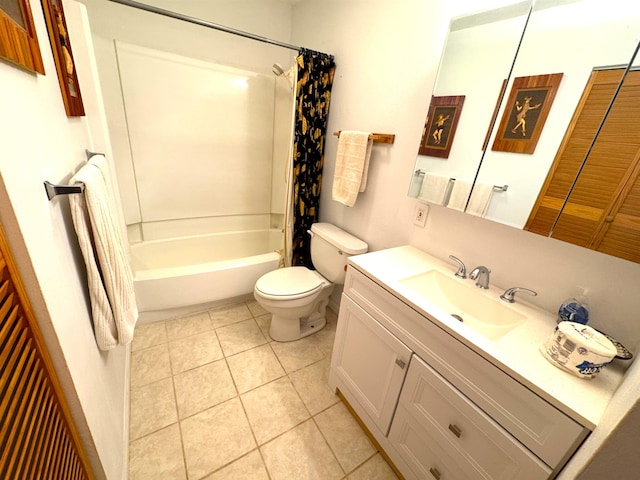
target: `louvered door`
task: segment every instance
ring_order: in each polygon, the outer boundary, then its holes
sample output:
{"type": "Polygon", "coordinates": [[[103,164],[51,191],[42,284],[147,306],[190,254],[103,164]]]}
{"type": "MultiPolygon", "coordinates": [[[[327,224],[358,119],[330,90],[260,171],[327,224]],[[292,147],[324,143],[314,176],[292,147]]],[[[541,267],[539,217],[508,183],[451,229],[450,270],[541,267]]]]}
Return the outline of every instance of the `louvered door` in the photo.
{"type": "Polygon", "coordinates": [[[545,235],[549,234],[554,223],[558,219],[551,236],[558,239],[640,263],[640,166],[640,72],[629,72],[583,166],[582,164],[612,96],[622,76],[623,70],[594,71],[554,162],[554,163],[525,229],[545,235]],[[572,189],[573,181],[579,173],[578,179],[572,189]],[[570,192],[567,202],[563,207],[564,200],[570,192]]]}
{"type": "Polygon", "coordinates": [[[0,478],[9,480],[77,480],[94,478],[80,444],[61,390],[6,241],[4,231],[0,227],[0,453],[0,478]]]}

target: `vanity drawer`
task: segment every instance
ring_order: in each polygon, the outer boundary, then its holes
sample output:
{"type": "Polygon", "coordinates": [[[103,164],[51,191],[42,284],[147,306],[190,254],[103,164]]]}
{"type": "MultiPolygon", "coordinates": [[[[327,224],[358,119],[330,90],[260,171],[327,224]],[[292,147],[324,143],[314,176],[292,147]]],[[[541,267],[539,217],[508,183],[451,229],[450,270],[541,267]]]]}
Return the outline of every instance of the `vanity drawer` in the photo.
{"type": "Polygon", "coordinates": [[[567,459],[586,437],[589,431],[439,327],[433,322],[412,308],[350,265],[345,283],[344,292],[427,363],[489,416],[553,469],[567,459]]]}
{"type": "Polygon", "coordinates": [[[412,441],[412,436],[419,438],[436,437],[441,448],[448,452],[448,457],[465,472],[469,478],[489,478],[497,480],[541,480],[549,477],[551,469],[541,461],[419,358],[413,355],[402,391],[397,411],[389,436],[390,440],[400,446],[399,453],[422,477],[433,468],[440,471],[443,467],[441,458],[434,460],[420,444],[412,441]]]}

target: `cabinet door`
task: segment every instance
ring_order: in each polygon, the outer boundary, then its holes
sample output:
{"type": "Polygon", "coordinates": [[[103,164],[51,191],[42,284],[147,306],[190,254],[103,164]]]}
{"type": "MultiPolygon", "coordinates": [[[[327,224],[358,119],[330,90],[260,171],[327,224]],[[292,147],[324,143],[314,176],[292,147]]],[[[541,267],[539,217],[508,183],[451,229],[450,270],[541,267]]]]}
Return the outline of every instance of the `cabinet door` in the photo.
{"type": "Polygon", "coordinates": [[[409,349],[348,297],[343,294],[340,308],[336,338],[332,359],[332,369],[345,387],[343,393],[355,409],[359,406],[368,414],[383,434],[387,434],[411,354],[409,349]],[[352,404],[355,398],[357,405],[352,404]]]}

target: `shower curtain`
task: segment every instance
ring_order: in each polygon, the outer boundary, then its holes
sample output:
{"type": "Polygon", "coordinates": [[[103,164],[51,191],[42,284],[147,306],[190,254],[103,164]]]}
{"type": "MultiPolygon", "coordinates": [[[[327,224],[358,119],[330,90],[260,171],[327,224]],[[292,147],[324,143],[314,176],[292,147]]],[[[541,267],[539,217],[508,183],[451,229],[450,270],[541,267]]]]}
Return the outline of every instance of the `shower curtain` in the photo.
{"type": "Polygon", "coordinates": [[[317,220],[323,168],[325,139],[331,92],[335,70],[335,63],[332,56],[323,53],[302,49],[296,59],[298,64],[293,172],[293,217],[292,264],[313,268],[310,255],[310,238],[307,232],[317,220]]]}

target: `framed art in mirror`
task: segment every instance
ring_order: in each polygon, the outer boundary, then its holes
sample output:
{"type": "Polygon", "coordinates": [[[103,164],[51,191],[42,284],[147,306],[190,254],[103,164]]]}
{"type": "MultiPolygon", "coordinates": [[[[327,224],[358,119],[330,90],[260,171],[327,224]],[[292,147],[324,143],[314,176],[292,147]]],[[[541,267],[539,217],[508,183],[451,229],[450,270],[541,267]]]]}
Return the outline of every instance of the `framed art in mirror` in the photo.
{"type": "Polygon", "coordinates": [[[0,57],[29,71],[44,74],[45,72],[29,2],[28,0],[0,0],[0,57]]]}
{"type": "Polygon", "coordinates": [[[42,0],[49,36],[64,104],[67,116],[84,116],[85,114],[77,75],[65,19],[64,12],[61,0],[42,0]]]}
{"type": "Polygon", "coordinates": [[[465,96],[446,96],[440,97],[432,96],[432,98],[424,128],[419,150],[419,154],[444,158],[448,158],[454,138],[456,130],[464,102],[465,96]]]}
{"type": "Polygon", "coordinates": [[[512,87],[500,124],[496,137],[491,150],[519,153],[533,154],[540,136],[562,78],[562,73],[515,78],[512,87]]]}

